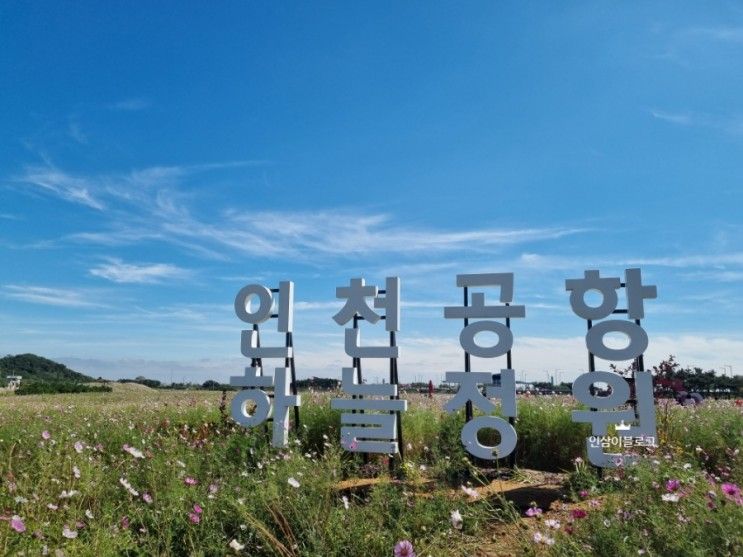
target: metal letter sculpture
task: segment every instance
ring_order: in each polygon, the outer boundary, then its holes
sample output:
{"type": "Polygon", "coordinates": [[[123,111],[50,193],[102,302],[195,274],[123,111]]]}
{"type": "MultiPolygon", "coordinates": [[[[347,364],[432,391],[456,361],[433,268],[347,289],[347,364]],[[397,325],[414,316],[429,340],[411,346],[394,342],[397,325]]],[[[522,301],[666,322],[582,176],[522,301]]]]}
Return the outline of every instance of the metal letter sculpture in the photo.
{"type": "Polygon", "coordinates": [[[344,411],[341,416],[341,445],[349,452],[392,454],[402,453],[401,412],[407,411],[407,401],[399,399],[398,389],[397,360],[399,354],[395,334],[399,329],[399,309],[400,281],[398,277],[387,277],[384,291],[366,284],[363,278],[351,279],[349,286],[336,288],[336,298],[346,299],[345,306],[332,318],[341,326],[353,320],[353,328],[345,328],[345,353],[352,357],[352,367],[343,367],[342,372],[342,390],[351,395],[353,399],[331,399],[331,408],[344,411]],[[361,358],[388,358],[390,362],[390,380],[388,384],[374,385],[363,384],[361,358]],[[373,324],[381,319],[385,319],[385,327],[389,334],[389,346],[361,346],[358,320],[365,320],[373,324]],[[367,298],[373,298],[375,308],[385,310],[385,316],[378,315],[367,303],[367,298]],[[372,414],[367,411],[387,412],[372,414]]]}
{"type": "Polygon", "coordinates": [[[648,345],[648,338],[640,323],[644,315],[644,300],[657,298],[657,287],[642,285],[640,269],[626,269],[624,284],[618,277],[602,278],[597,270],[585,271],[583,279],[569,279],[565,280],[566,290],[571,292],[570,303],[574,313],[587,320],[586,344],[589,356],[589,372],[581,375],[573,382],[573,396],[592,410],[572,411],[573,422],[587,422],[592,424],[592,436],[587,441],[587,453],[590,462],[596,466],[612,468],[631,462],[636,458],[633,454],[605,454],[602,447],[609,446],[596,443],[593,439],[606,435],[610,424],[616,424],[615,429],[624,436],[638,439],[637,446],[646,446],[646,440],[651,439],[650,445],[655,445],[656,429],[652,376],[644,370],[644,352],[648,345]],[[604,360],[617,361],[633,359],[633,376],[634,394],[630,382],[615,373],[595,370],[595,355],[604,360]],[[607,347],[604,342],[605,335],[611,332],[623,333],[629,340],[627,346],[619,349],[607,347]],[[601,293],[601,302],[595,306],[586,305],[585,295],[589,290],[601,293]],[[617,309],[618,301],[617,289],[624,286],[627,299],[627,309],[617,309]],[[630,320],[610,319],[594,325],[593,320],[605,318],[613,314],[626,314],[630,320]],[[600,397],[594,383],[607,383],[611,393],[600,397]],[[629,401],[631,409],[625,408],[629,401]]]}
{"type": "Polygon", "coordinates": [[[241,336],[241,353],[251,359],[251,367],[246,367],[244,376],[232,376],[229,384],[248,388],[239,392],[232,400],[231,413],[234,420],[242,426],[251,427],[258,425],[271,418],[273,422],[272,446],[282,449],[288,445],[289,417],[289,408],[295,407],[295,422],[299,421],[298,408],[302,401],[296,390],[292,333],[293,329],[293,302],[294,284],[290,281],[281,281],[278,289],[271,290],[261,285],[249,285],[240,290],[235,299],[235,313],[240,320],[253,325],[252,330],[243,330],[241,336]],[[278,318],[277,330],[286,334],[285,346],[273,347],[261,346],[259,324],[271,318],[278,318]],[[274,377],[264,375],[263,358],[284,358],[284,366],[275,368],[274,377]],[[274,298],[273,293],[278,293],[278,314],[271,314],[274,298]],[[253,297],[258,298],[258,308],[253,312],[250,303],[253,297]],[[268,394],[262,389],[273,387],[273,405],[268,394]],[[256,405],[253,413],[249,415],[247,406],[250,401],[256,405]]]}
{"type": "Polygon", "coordinates": [[[494,460],[510,455],[516,447],[517,435],[513,425],[517,416],[515,378],[515,373],[511,366],[511,352],[513,337],[510,327],[510,318],[525,318],[525,305],[510,305],[513,299],[514,273],[457,274],[457,287],[464,287],[464,306],[445,307],[444,318],[464,319],[464,327],[460,334],[460,344],[465,352],[465,371],[446,371],[446,381],[461,384],[456,394],[443,408],[448,412],[453,412],[464,406],[466,410],[466,423],[461,432],[461,440],[466,450],[472,455],[485,460],[494,460]],[[471,372],[470,367],[471,355],[484,358],[491,358],[507,355],[507,369],[501,369],[499,386],[493,385],[493,374],[489,372],[471,372]],[[500,286],[500,306],[486,305],[484,293],[473,293],[470,302],[468,288],[474,286],[500,286]],[[500,435],[500,443],[495,446],[485,446],[476,437],[481,429],[496,429],[500,435]],[[473,418],[473,405],[487,414],[494,412],[496,408],[489,398],[500,398],[502,402],[502,414],[509,418],[508,422],[499,417],[490,415],[473,418]],[[492,346],[482,346],[475,341],[476,334],[488,330],[498,336],[498,342],[492,346]],[[506,318],[506,324],[490,320],[494,318],[506,318]],[[484,318],[489,319],[470,323],[470,318],[484,318]],[[480,390],[483,385],[485,394],[480,390]]]}

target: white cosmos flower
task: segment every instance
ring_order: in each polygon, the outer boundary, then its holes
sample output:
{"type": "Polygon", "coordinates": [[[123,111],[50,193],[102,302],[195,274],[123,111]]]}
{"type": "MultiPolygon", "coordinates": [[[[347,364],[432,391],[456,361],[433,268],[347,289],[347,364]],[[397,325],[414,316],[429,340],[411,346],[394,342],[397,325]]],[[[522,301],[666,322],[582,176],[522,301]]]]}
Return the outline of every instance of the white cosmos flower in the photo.
{"type": "Polygon", "coordinates": [[[229,547],[235,551],[235,552],[239,552],[245,548],[244,544],[240,544],[236,539],[234,539],[229,543],[229,547]]]}
{"type": "Polygon", "coordinates": [[[452,525],[455,529],[462,529],[463,518],[458,509],[451,512],[450,520],[452,525]]]}
{"type": "Polygon", "coordinates": [[[474,489],[467,486],[462,485],[461,487],[462,491],[470,497],[474,499],[478,498],[479,497],[479,493],[474,489]]]}
{"type": "Polygon", "coordinates": [[[135,490],[127,479],[123,477],[119,478],[119,482],[131,495],[135,497],[139,496],[139,492],[135,490]]]}
{"type": "Polygon", "coordinates": [[[124,445],[123,450],[131,455],[136,458],[142,459],[146,456],[139,450],[134,447],[132,447],[128,445],[124,445]]]}
{"type": "Polygon", "coordinates": [[[299,488],[300,487],[300,483],[295,478],[291,477],[287,480],[289,484],[289,485],[295,488],[299,488]]]}
{"type": "Polygon", "coordinates": [[[63,529],[62,535],[66,538],[70,539],[74,539],[78,536],[78,532],[75,530],[71,530],[66,524],[63,529]]]}

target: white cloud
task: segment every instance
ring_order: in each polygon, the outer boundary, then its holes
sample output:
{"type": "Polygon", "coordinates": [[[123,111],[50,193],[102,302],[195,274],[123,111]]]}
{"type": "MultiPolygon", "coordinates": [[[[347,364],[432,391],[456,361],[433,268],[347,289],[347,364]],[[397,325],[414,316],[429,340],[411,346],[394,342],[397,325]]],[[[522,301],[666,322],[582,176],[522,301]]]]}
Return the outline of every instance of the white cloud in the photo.
{"type": "Polygon", "coordinates": [[[182,166],[156,166],[126,173],[83,176],[65,173],[49,165],[29,166],[17,180],[49,191],[64,199],[98,209],[111,208],[108,230],[83,231],[69,235],[68,239],[106,245],[126,245],[147,240],[164,241],[206,257],[223,258],[234,252],[270,258],[311,258],[321,255],[333,257],[377,253],[420,254],[425,253],[446,253],[463,249],[482,252],[519,244],[558,239],[587,231],[580,227],[478,228],[453,231],[415,227],[394,221],[389,215],[352,210],[286,211],[224,211],[217,223],[196,215],[183,200],[191,200],[179,187],[182,181],[198,173],[221,168],[265,164],[265,161],[231,161],[223,163],[182,166]]]}
{"type": "Polygon", "coordinates": [[[189,271],[174,265],[162,263],[148,264],[133,264],[125,263],[118,259],[112,258],[107,262],[90,269],[90,275],[97,276],[118,283],[156,283],[168,279],[176,279],[183,278],[189,275],[189,271]]]}
{"type": "Polygon", "coordinates": [[[148,100],[141,98],[131,98],[127,99],[124,99],[114,103],[109,104],[108,108],[112,110],[125,111],[140,111],[148,108],[152,105],[148,100]]]}
{"type": "Polygon", "coordinates": [[[690,254],[666,257],[639,257],[616,255],[609,257],[588,258],[582,255],[577,256],[544,255],[533,253],[522,253],[518,260],[511,263],[513,268],[529,268],[537,270],[559,270],[610,266],[610,267],[633,266],[652,266],[678,268],[687,267],[712,267],[739,266],[743,265],[743,252],[731,252],[704,254],[690,254]]]}
{"type": "Polygon", "coordinates": [[[692,116],[688,113],[670,113],[657,110],[651,110],[651,113],[654,118],[658,119],[675,124],[682,125],[692,125],[692,116]]]}
{"type": "Polygon", "coordinates": [[[699,27],[688,30],[688,34],[710,39],[726,43],[743,44],[743,27],[723,26],[718,26],[716,27],[699,27]]]}
{"type": "Polygon", "coordinates": [[[743,134],[743,118],[740,114],[728,115],[723,116],[696,112],[689,112],[675,113],[658,110],[651,110],[650,112],[653,117],[671,124],[687,127],[694,127],[705,128],[714,130],[737,136],[743,134]]]}
{"type": "Polygon", "coordinates": [[[86,291],[78,289],[66,289],[18,285],[6,285],[3,287],[5,296],[10,298],[38,304],[67,307],[103,307],[103,304],[90,299],[90,293],[86,291]]]}
{"type": "Polygon", "coordinates": [[[95,197],[91,192],[94,188],[93,184],[88,178],[72,176],[47,165],[48,166],[27,166],[23,174],[14,179],[18,182],[32,185],[52,193],[63,199],[99,210],[103,210],[105,206],[103,202],[95,197]]]}
{"type": "Polygon", "coordinates": [[[431,229],[418,229],[394,223],[388,214],[367,214],[351,211],[259,212],[242,212],[228,211],[218,225],[201,221],[167,195],[162,195],[157,198],[158,214],[163,220],[163,228],[166,233],[179,238],[186,238],[193,242],[206,240],[217,247],[269,258],[305,258],[319,255],[338,256],[384,253],[416,254],[450,252],[456,250],[484,251],[516,244],[555,239],[584,232],[584,229],[567,227],[510,229],[475,229],[460,231],[446,231],[431,229]]]}
{"type": "MultiPolygon", "coordinates": [[[[112,359],[91,359],[64,357],[58,359],[73,368],[88,374],[113,378],[143,375],[168,382],[172,372],[173,380],[200,382],[211,379],[227,382],[229,377],[241,374],[247,361],[240,357],[182,360],[112,359]]],[[[514,366],[519,380],[534,381],[547,381],[551,375],[561,381],[571,381],[580,373],[587,369],[587,356],[584,338],[580,336],[567,338],[521,337],[517,335],[513,350],[514,366]]],[[[644,357],[648,369],[673,354],[683,366],[722,370],[722,365],[731,365],[739,375],[743,369],[743,337],[718,336],[702,333],[690,333],[678,336],[665,334],[651,335],[649,349],[644,357]]],[[[407,337],[400,335],[399,373],[402,382],[410,382],[417,379],[438,382],[443,380],[445,371],[463,370],[463,353],[456,338],[440,337],[407,337]]],[[[303,347],[298,355],[298,378],[315,376],[340,378],[342,367],[350,364],[340,341],[309,342],[301,339],[296,342],[303,347]]],[[[387,362],[365,361],[364,374],[370,381],[387,376],[387,362]]],[[[505,366],[505,358],[490,360],[473,358],[473,370],[496,372],[505,366]]],[[[608,369],[608,362],[597,360],[597,369],[608,369]]]]}
{"type": "Polygon", "coordinates": [[[83,145],[87,144],[88,140],[86,135],[83,131],[81,126],[79,122],[73,120],[69,122],[68,131],[69,136],[77,142],[83,145]]]}

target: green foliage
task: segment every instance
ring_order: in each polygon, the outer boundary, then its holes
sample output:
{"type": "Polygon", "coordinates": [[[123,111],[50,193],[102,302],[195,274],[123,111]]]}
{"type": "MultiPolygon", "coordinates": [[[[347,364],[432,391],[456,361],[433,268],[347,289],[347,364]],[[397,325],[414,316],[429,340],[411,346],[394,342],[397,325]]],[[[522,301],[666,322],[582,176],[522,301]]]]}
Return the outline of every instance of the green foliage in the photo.
{"type": "Polygon", "coordinates": [[[723,491],[723,483],[686,462],[662,458],[654,460],[646,460],[635,466],[606,475],[602,484],[608,487],[609,494],[593,500],[587,507],[586,517],[573,521],[570,534],[563,529],[555,534],[555,542],[548,552],[552,555],[603,555],[630,556],[643,555],[704,556],[708,555],[735,556],[743,554],[743,501],[737,501],[723,491]]]}
{"type": "Polygon", "coordinates": [[[152,388],[160,388],[162,385],[161,381],[157,380],[150,379],[143,377],[138,377],[134,379],[119,379],[118,382],[121,383],[134,383],[143,385],[152,388]]]}
{"type": "Polygon", "coordinates": [[[528,404],[520,404],[517,425],[518,436],[517,453],[517,461],[520,466],[548,471],[562,471],[572,469],[574,459],[578,456],[584,456],[586,437],[590,436],[590,424],[573,423],[571,414],[577,407],[566,399],[552,398],[537,398],[528,404]]]}
{"type": "Polygon", "coordinates": [[[69,393],[89,393],[112,392],[111,387],[104,385],[90,385],[68,381],[24,381],[19,388],[14,391],[16,395],[60,394],[69,393]]]}
{"type": "Polygon", "coordinates": [[[88,376],[72,370],[64,365],[42,357],[32,354],[22,354],[20,355],[10,355],[0,358],[0,377],[6,377],[9,375],[21,375],[23,380],[56,381],[66,381],[91,382],[95,380],[88,376]]]}
{"type": "Polygon", "coordinates": [[[337,379],[313,377],[308,379],[300,379],[296,381],[297,389],[301,390],[310,389],[317,391],[329,391],[338,389],[340,385],[340,381],[337,379]]]}
{"type": "MultiPolygon", "coordinates": [[[[404,483],[388,476],[384,459],[371,457],[380,477],[373,482],[360,483],[361,461],[339,448],[339,413],[329,408],[327,393],[303,392],[302,425],[285,451],[270,448],[270,426],[245,429],[220,415],[220,406],[230,407],[217,391],[152,390],[115,383],[113,393],[0,398],[0,507],[6,517],[20,517],[26,530],[18,532],[0,521],[0,547],[9,555],[63,551],[66,555],[237,555],[229,546],[232,539],[244,547],[238,554],[258,557],[341,556],[356,555],[388,557],[397,541],[411,539],[418,555],[459,556],[478,554],[475,547],[492,538],[494,525],[517,521],[517,510],[496,495],[471,500],[459,487],[467,481],[477,487],[481,474],[465,455],[459,438],[464,412],[443,413],[440,400],[409,394],[410,408],[403,421],[407,456],[404,483]],[[463,515],[461,531],[450,522],[454,509],[463,515]],[[73,539],[63,536],[65,527],[77,534],[73,539]]],[[[515,525],[509,531],[512,539],[523,539],[525,554],[552,552],[559,555],[635,555],[642,548],[650,555],[734,555],[741,550],[741,507],[721,492],[721,482],[740,482],[743,416],[732,402],[722,401],[697,408],[659,407],[658,423],[662,446],[636,468],[606,472],[600,481],[591,466],[573,459],[584,456],[584,433],[565,424],[575,403],[563,397],[540,397],[520,400],[517,428],[524,446],[548,434],[537,452],[519,453],[520,468],[553,468],[552,459],[571,472],[568,485],[574,496],[586,489],[599,507],[583,502],[588,517],[573,521],[568,535],[565,515],[560,530],[549,530],[536,517],[531,524],[556,539],[554,546],[533,543],[532,532],[515,525]],[[668,479],[680,479],[684,496],[674,503],[661,500],[668,479]],[[714,509],[707,508],[709,490],[715,492],[714,509]]]]}

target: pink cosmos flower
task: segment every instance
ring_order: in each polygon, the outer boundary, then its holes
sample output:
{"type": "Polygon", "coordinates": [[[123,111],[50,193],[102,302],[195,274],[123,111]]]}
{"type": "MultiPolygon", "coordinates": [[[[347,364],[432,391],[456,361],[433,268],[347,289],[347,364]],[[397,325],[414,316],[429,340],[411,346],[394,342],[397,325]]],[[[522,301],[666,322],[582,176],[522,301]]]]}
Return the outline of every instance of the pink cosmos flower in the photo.
{"type": "Polygon", "coordinates": [[[78,441],[77,440],[74,444],[74,448],[77,453],[82,453],[84,449],[84,445],[82,442],[78,441]]]}
{"type": "Polygon", "coordinates": [[[535,517],[541,515],[543,511],[540,508],[536,507],[531,507],[524,513],[529,517],[535,517]]]}
{"type": "Polygon", "coordinates": [[[678,490],[680,488],[681,484],[680,480],[674,479],[672,480],[668,480],[666,483],[666,490],[669,492],[674,492],[678,490]]]}
{"type": "Polygon", "coordinates": [[[129,521],[128,516],[123,516],[120,520],[120,527],[123,529],[128,529],[129,527],[129,521]]]}
{"type": "Polygon", "coordinates": [[[192,486],[197,485],[198,481],[195,478],[188,476],[184,478],[184,483],[187,485],[192,486]]]}
{"type": "Polygon", "coordinates": [[[582,509],[573,509],[571,512],[571,516],[576,519],[581,519],[586,517],[587,515],[586,511],[582,509]]]}
{"type": "Polygon", "coordinates": [[[194,513],[189,513],[189,519],[191,523],[195,524],[199,524],[200,522],[200,517],[198,514],[194,513]]]}
{"type": "Polygon", "coordinates": [[[197,504],[196,503],[193,507],[193,509],[196,514],[202,514],[203,510],[201,506],[197,504]]]}
{"type": "Polygon", "coordinates": [[[588,497],[589,494],[587,490],[582,490],[579,492],[579,496],[582,498],[584,498],[588,497]]]}
{"type": "Polygon", "coordinates": [[[721,484],[721,489],[725,495],[734,497],[741,494],[741,490],[736,484],[728,483],[721,484]]]}
{"type": "Polygon", "coordinates": [[[51,434],[46,430],[44,430],[41,434],[42,439],[47,440],[48,440],[51,438],[51,434]]]}
{"type": "Polygon", "coordinates": [[[21,517],[17,515],[13,515],[10,521],[10,527],[18,533],[22,533],[26,531],[26,527],[21,517]]]}
{"type": "Polygon", "coordinates": [[[722,483],[720,487],[726,498],[734,502],[738,505],[743,505],[743,495],[741,495],[741,488],[735,484],[731,483],[722,483]]]}
{"type": "Polygon", "coordinates": [[[411,542],[407,540],[400,540],[394,547],[394,557],[416,557],[413,546],[411,542]]]}
{"type": "Polygon", "coordinates": [[[144,494],[143,492],[142,499],[146,502],[144,503],[150,504],[153,502],[153,498],[152,497],[149,493],[145,492],[144,494]]]}

